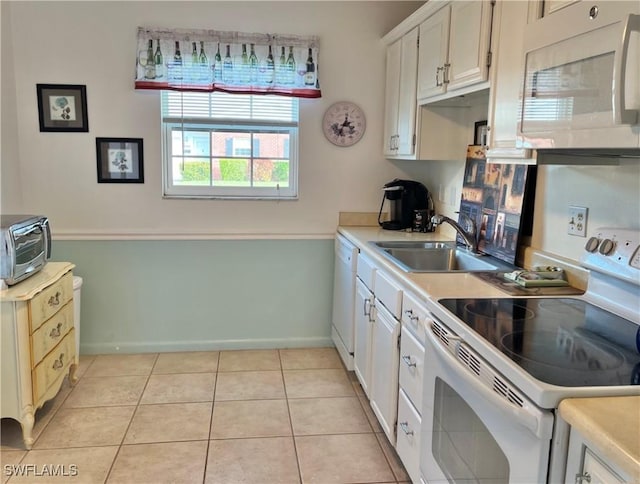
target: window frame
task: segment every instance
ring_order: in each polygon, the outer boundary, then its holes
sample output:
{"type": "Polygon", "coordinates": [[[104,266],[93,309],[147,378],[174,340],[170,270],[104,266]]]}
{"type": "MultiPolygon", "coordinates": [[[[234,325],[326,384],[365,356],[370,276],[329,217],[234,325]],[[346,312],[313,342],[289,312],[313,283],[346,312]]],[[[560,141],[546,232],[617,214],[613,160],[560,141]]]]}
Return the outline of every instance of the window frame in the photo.
{"type": "MultiPolygon", "coordinates": [[[[225,118],[187,117],[165,116],[162,105],[163,101],[161,96],[162,164],[163,198],[172,199],[216,199],[298,201],[298,167],[299,103],[295,99],[296,121],[271,121],[225,118]],[[289,187],[258,187],[254,186],[244,187],[214,186],[210,185],[202,186],[175,184],[173,178],[173,141],[172,134],[174,130],[183,131],[200,131],[210,133],[209,140],[211,144],[211,132],[246,132],[251,135],[263,133],[288,133],[289,187]]],[[[254,156],[254,144],[250,142],[251,148],[251,156],[224,156],[225,159],[249,159],[251,171],[254,160],[275,159],[272,157],[254,156]]],[[[181,154],[185,158],[208,159],[211,164],[213,159],[223,157],[214,155],[210,144],[208,156],[181,154]]]]}

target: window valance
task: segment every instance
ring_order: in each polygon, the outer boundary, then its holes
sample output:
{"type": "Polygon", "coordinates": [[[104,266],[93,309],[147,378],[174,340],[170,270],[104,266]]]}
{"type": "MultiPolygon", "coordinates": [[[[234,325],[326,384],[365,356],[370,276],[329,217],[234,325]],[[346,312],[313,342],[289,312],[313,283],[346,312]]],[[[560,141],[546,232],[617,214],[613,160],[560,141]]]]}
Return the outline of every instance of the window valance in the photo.
{"type": "Polygon", "coordinates": [[[200,30],[160,29],[138,27],[135,89],[162,89],[188,91],[218,91],[245,94],[274,94],[295,97],[316,98],[321,96],[318,77],[318,36],[306,36],[266,34],[200,30]]]}

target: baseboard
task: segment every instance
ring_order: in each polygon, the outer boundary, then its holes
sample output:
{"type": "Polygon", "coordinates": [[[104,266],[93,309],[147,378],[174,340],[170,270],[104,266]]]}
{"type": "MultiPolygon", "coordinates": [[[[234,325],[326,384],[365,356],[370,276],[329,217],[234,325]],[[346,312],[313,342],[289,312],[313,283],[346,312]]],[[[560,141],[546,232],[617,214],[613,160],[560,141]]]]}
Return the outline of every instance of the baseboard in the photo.
{"type": "Polygon", "coordinates": [[[133,343],[129,342],[111,343],[80,343],[80,355],[111,354],[121,353],[126,354],[138,353],[206,351],[249,349],[274,349],[316,347],[333,347],[334,345],[330,337],[312,337],[308,338],[288,338],[232,340],[186,341],[151,342],[133,343]]]}

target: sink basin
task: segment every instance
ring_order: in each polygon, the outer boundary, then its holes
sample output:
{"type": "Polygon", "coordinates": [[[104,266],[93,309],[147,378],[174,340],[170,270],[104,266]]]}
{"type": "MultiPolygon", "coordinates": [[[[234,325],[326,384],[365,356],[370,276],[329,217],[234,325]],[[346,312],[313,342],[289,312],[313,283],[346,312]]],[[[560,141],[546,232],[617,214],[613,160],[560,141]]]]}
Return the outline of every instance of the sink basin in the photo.
{"type": "Polygon", "coordinates": [[[470,253],[465,249],[456,247],[453,242],[370,242],[378,251],[401,269],[407,272],[464,272],[487,271],[513,271],[515,267],[492,257],[470,253]]]}
{"type": "Polygon", "coordinates": [[[372,242],[372,244],[378,248],[385,249],[438,249],[455,248],[456,246],[455,242],[449,241],[393,241],[389,242],[372,242]]]}

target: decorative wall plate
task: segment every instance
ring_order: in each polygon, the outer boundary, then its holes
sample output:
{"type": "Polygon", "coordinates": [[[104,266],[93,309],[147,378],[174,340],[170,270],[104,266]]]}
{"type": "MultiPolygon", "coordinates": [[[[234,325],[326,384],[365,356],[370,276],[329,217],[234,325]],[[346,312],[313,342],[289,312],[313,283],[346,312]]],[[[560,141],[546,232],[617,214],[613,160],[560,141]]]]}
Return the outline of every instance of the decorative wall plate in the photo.
{"type": "Polygon", "coordinates": [[[322,126],[326,138],[335,145],[343,147],[348,147],[358,142],[363,136],[366,126],[366,122],[364,113],[360,107],[353,103],[344,101],[335,103],[329,107],[325,113],[322,126]]]}

